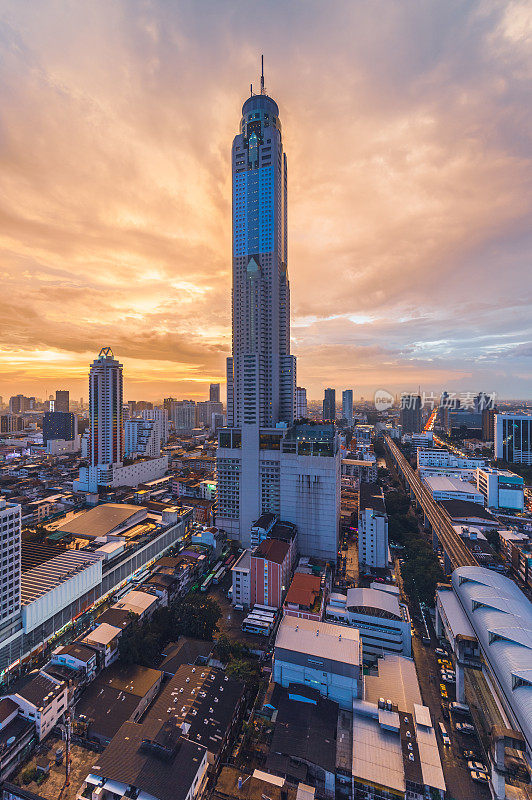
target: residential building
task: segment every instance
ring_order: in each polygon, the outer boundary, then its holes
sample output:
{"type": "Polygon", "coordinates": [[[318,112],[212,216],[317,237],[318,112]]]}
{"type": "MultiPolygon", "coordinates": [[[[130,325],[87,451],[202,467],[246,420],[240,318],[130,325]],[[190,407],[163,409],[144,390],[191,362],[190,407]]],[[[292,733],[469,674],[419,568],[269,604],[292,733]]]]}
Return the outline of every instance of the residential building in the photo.
{"type": "Polygon", "coordinates": [[[121,465],[124,451],[122,410],[123,404],[123,388],[122,365],[115,359],[111,348],[107,347],[101,349],[97,358],[91,366],[89,375],[90,451],[90,465],[94,468],[103,465],[121,465]]]}
{"type": "Polygon", "coordinates": [[[377,465],[376,461],[368,461],[359,459],[343,458],[341,464],[342,476],[355,478],[361,483],[374,483],[377,479],[377,465]]]}
{"type": "Polygon", "coordinates": [[[405,394],[401,395],[400,422],[403,433],[420,433],[422,430],[422,401],[420,395],[405,394]]]}
{"type": "Polygon", "coordinates": [[[319,575],[308,574],[303,572],[296,572],[293,577],[287,594],[284,601],[283,610],[285,615],[318,622],[322,620],[326,594],[324,583],[319,575]]]}
{"type": "Polygon", "coordinates": [[[7,502],[5,498],[0,497],[0,526],[2,538],[2,546],[0,550],[0,567],[1,571],[0,590],[0,632],[5,633],[13,617],[20,611],[21,597],[21,508],[19,504],[7,502]]]}
{"type": "Polygon", "coordinates": [[[81,644],[86,645],[94,650],[98,655],[98,665],[101,670],[108,667],[117,660],[119,653],[118,647],[120,639],[123,633],[123,629],[110,624],[106,622],[101,622],[88,634],[81,639],[81,644]]]}
{"type": "Polygon", "coordinates": [[[6,798],[6,786],[4,782],[28,756],[35,743],[35,723],[30,719],[24,717],[18,704],[8,697],[2,697],[0,701],[0,779],[3,789],[3,798],[6,798]]]}
{"type": "Polygon", "coordinates": [[[476,476],[476,483],[478,490],[483,494],[486,507],[516,511],[524,511],[524,478],[506,470],[499,470],[485,467],[477,469],[476,476]]]}
{"type": "Polygon", "coordinates": [[[210,384],[209,391],[209,400],[212,402],[220,403],[220,383],[214,383],[210,384]]]}
{"type": "Polygon", "coordinates": [[[251,604],[251,550],[245,549],[231,569],[232,579],[232,590],[233,588],[232,599],[233,605],[248,608],[251,604]]]}
{"type": "Polygon", "coordinates": [[[368,572],[387,569],[389,562],[388,531],[388,520],[382,488],[376,484],[363,483],[360,485],[359,504],[358,535],[359,563],[361,570],[368,572]]]}
{"type": "Polygon", "coordinates": [[[342,625],[351,625],[359,630],[364,661],[375,661],[386,653],[401,655],[407,657],[411,657],[411,622],[407,606],[394,594],[383,590],[372,588],[355,588],[348,590],[346,595],[335,593],[331,594],[325,613],[327,621],[336,622],[342,625]]]}
{"type": "Polygon", "coordinates": [[[223,415],[223,406],[222,402],[209,400],[196,403],[196,427],[211,427],[213,415],[223,415]]]}
{"type": "Polygon", "coordinates": [[[36,673],[31,673],[19,682],[7,696],[17,704],[23,717],[35,722],[37,739],[41,741],[47,736],[62,717],[68,706],[68,687],[66,683],[55,679],[41,671],[36,673]]]}
{"type": "Polygon", "coordinates": [[[0,433],[10,433],[19,432],[24,430],[24,418],[12,413],[0,415],[0,433]]]}
{"type": "Polygon", "coordinates": [[[449,500],[460,500],[468,502],[478,503],[484,506],[484,497],[474,484],[472,483],[443,476],[426,476],[422,481],[431,493],[434,500],[438,501],[449,500]]]}
{"type": "Polygon", "coordinates": [[[97,657],[95,651],[91,648],[85,646],[79,642],[75,642],[57,648],[52,652],[51,663],[55,665],[62,665],[82,673],[86,681],[89,682],[96,676],[97,668],[97,657]]]}
{"type": "Polygon", "coordinates": [[[290,581],[292,561],[293,559],[291,542],[287,542],[276,539],[264,539],[251,555],[250,563],[251,605],[257,604],[280,608],[290,581]]]}
{"type": "Polygon", "coordinates": [[[248,98],[243,106],[240,130],[233,142],[232,156],[233,212],[233,352],[227,363],[227,428],[220,430],[217,457],[217,525],[249,548],[252,523],[264,513],[273,513],[297,527],[301,553],[325,558],[336,558],[340,505],[340,460],[338,439],[333,426],[317,426],[311,430],[295,424],[296,362],[290,351],[290,295],[287,264],[287,165],[283,147],[278,105],[262,89],[261,93],[248,98]]]}
{"type": "Polygon", "coordinates": [[[168,417],[174,428],[177,432],[188,433],[192,431],[196,424],[196,403],[192,400],[183,400],[181,401],[168,399],[168,417]]]}
{"type": "Polygon", "coordinates": [[[140,410],[139,414],[129,415],[132,416],[139,416],[145,420],[150,420],[154,421],[156,432],[156,436],[160,441],[162,445],[167,443],[169,436],[169,418],[167,408],[154,408],[150,409],[144,409],[140,410]]]}
{"type": "Polygon", "coordinates": [[[124,426],[125,440],[125,457],[142,457],[155,458],[160,455],[161,445],[160,431],[156,421],[152,419],[134,418],[126,421],[124,426]]]}
{"type": "Polygon", "coordinates": [[[342,418],[346,420],[350,426],[353,424],[354,417],[353,410],[353,389],[345,389],[342,393],[342,418]]]}
{"type": "Polygon", "coordinates": [[[308,415],[307,398],[307,392],[306,388],[302,387],[296,387],[296,410],[295,419],[306,419],[308,415]]]}
{"type": "Polygon", "coordinates": [[[495,416],[497,413],[497,408],[484,408],[482,411],[482,439],[486,442],[494,442],[495,430],[495,416]]]}
{"type": "Polygon", "coordinates": [[[77,415],[71,412],[52,411],[54,412],[45,412],[43,419],[43,441],[45,445],[51,440],[74,441],[78,435],[78,424],[77,415]]]}
{"type": "Polygon", "coordinates": [[[69,390],[56,390],[55,394],[54,411],[61,413],[68,413],[70,409],[69,408],[69,390]]]}
{"type": "Polygon", "coordinates": [[[333,624],[313,621],[285,615],[280,623],[275,643],[273,661],[273,680],[286,688],[295,683],[316,688],[322,695],[339,704],[341,708],[351,709],[354,698],[362,697],[362,652],[359,631],[355,628],[345,627],[339,632],[338,626],[333,624]]]}
{"type": "Polygon", "coordinates": [[[326,388],[324,392],[324,399],[322,405],[322,417],[324,422],[336,421],[336,394],[334,388],[326,388]]]}
{"type": "Polygon", "coordinates": [[[131,590],[118,601],[113,604],[112,608],[123,610],[136,615],[140,621],[146,618],[150,618],[153,614],[159,604],[157,596],[153,594],[139,590],[131,590]]]}
{"type": "Polygon", "coordinates": [[[532,415],[525,414],[496,413],[495,418],[495,431],[494,435],[495,449],[495,458],[510,463],[520,463],[532,465],[532,415]]]}

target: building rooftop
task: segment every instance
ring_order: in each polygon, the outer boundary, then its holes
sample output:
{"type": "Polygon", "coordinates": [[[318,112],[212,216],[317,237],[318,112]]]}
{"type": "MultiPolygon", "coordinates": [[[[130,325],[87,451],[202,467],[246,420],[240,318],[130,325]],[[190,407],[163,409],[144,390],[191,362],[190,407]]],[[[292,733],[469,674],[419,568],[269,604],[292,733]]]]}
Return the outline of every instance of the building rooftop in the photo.
{"type": "Polygon", "coordinates": [[[94,658],[95,656],[94,650],[78,642],[73,642],[73,643],[60,647],[54,652],[58,655],[68,655],[73,657],[80,661],[87,662],[94,658]]]}
{"type": "Polygon", "coordinates": [[[112,608],[129,611],[140,615],[149,609],[158,602],[157,597],[152,594],[138,590],[132,590],[111,607],[112,608]]]}
{"type": "Polygon", "coordinates": [[[262,800],[265,796],[273,800],[296,800],[297,794],[295,787],[289,784],[283,779],[260,770],[255,770],[252,776],[243,781],[240,780],[241,786],[239,786],[239,781],[242,777],[242,770],[229,766],[224,766],[221,771],[216,784],[214,795],[217,800],[225,800],[229,797],[239,800],[262,800]]]}
{"type": "Polygon", "coordinates": [[[285,616],[280,623],[275,644],[275,650],[289,650],[335,661],[348,663],[352,665],[361,665],[361,650],[359,632],[356,628],[342,627],[328,623],[306,620],[296,617],[285,616]]]}
{"type": "Polygon", "coordinates": [[[16,694],[35,706],[39,709],[44,707],[50,703],[54,698],[62,692],[65,687],[64,682],[58,683],[52,680],[41,673],[30,673],[30,675],[23,679],[12,687],[12,694],[16,694]]]}
{"type": "Polygon", "coordinates": [[[166,675],[170,674],[175,675],[181,665],[194,665],[199,660],[206,659],[211,655],[213,644],[211,642],[185,637],[180,637],[178,642],[170,643],[166,648],[163,654],[164,659],[159,666],[160,670],[166,675]]]}
{"type": "Polygon", "coordinates": [[[379,612],[378,616],[387,616],[396,619],[401,619],[401,612],[398,597],[387,592],[369,588],[352,588],[347,591],[346,606],[348,610],[360,609],[362,613],[372,614],[373,610],[379,612]]]}
{"type": "Polygon", "coordinates": [[[442,500],[439,503],[453,520],[479,519],[493,524],[497,524],[497,519],[480,504],[463,500],[451,500],[442,500]]]}
{"type": "Polygon", "coordinates": [[[359,507],[360,511],[364,511],[366,509],[372,509],[382,514],[386,514],[386,508],[382,489],[377,483],[363,483],[360,485],[359,500],[359,507]]]}
{"type": "Polygon", "coordinates": [[[321,578],[317,575],[296,572],[294,575],[285,599],[285,605],[290,604],[311,608],[319,595],[321,590],[321,578]]]}
{"type": "Polygon", "coordinates": [[[108,645],[114,638],[121,634],[121,629],[106,623],[99,623],[92,631],[83,638],[82,642],[86,642],[92,644],[108,645]]]}
{"type": "Polygon", "coordinates": [[[426,476],[423,480],[428,487],[432,491],[459,492],[467,494],[480,494],[480,493],[475,485],[469,482],[460,480],[456,478],[452,478],[444,476],[433,475],[431,476],[426,476]]]}
{"type": "Polygon", "coordinates": [[[131,612],[127,610],[112,607],[109,608],[97,617],[96,621],[99,625],[105,623],[113,627],[123,630],[128,627],[132,621],[131,612]]]}
{"type": "Polygon", "coordinates": [[[106,503],[95,507],[83,513],[76,516],[64,525],[59,527],[59,531],[70,534],[76,537],[93,538],[109,535],[116,531],[130,526],[145,518],[147,512],[144,507],[136,505],[106,503]]]}
{"type": "Polygon", "coordinates": [[[140,724],[128,721],[123,724],[92,769],[92,774],[139,789],[151,798],[159,800],[186,800],[195,777],[205,756],[205,748],[179,735],[179,731],[169,729],[161,725],[144,723],[140,724]]]}
{"type": "Polygon", "coordinates": [[[22,574],[21,579],[21,601],[23,605],[30,603],[43,596],[84,570],[89,568],[96,562],[101,562],[101,556],[96,554],[77,550],[67,550],[22,574]]]}
{"type": "Polygon", "coordinates": [[[263,558],[278,564],[282,564],[285,560],[290,548],[289,544],[287,542],[275,539],[264,539],[258,546],[253,554],[254,557],[259,558],[263,558]]]}

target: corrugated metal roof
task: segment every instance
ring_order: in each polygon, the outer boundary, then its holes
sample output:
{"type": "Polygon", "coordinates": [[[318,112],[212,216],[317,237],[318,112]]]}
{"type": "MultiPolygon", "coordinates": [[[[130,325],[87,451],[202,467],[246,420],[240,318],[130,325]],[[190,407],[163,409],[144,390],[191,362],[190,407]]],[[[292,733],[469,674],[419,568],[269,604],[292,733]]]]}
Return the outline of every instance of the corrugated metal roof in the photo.
{"type": "Polygon", "coordinates": [[[280,624],[276,640],[275,647],[330,659],[335,661],[357,665],[360,663],[360,647],[359,632],[356,628],[342,627],[332,624],[307,620],[289,616],[285,616],[280,624]]]}
{"type": "Polygon", "coordinates": [[[488,569],[480,567],[460,567],[451,574],[453,587],[481,645],[484,655],[488,662],[530,748],[532,748],[532,604],[513,581],[488,569]]]}

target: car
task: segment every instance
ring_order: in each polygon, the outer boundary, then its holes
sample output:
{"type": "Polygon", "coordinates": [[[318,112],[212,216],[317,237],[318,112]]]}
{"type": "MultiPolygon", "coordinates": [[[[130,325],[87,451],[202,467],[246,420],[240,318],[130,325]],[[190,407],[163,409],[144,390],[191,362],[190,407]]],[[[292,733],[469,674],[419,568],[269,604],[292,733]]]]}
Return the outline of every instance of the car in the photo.
{"type": "Polygon", "coordinates": [[[438,655],[442,656],[446,656],[447,654],[445,650],[440,647],[438,647],[435,649],[435,653],[438,655]]]}
{"type": "Polygon", "coordinates": [[[487,773],[483,772],[475,771],[470,772],[470,777],[475,781],[481,783],[488,783],[489,781],[489,776],[487,773]]]}
{"type": "Polygon", "coordinates": [[[441,704],[442,716],[443,714],[444,719],[449,720],[450,717],[449,712],[448,704],[444,701],[442,701],[441,704]]]}
{"type": "Polygon", "coordinates": [[[467,765],[470,770],[470,771],[487,772],[487,769],[484,764],[478,761],[470,760],[467,763],[467,765]]]}
{"type": "Polygon", "coordinates": [[[477,758],[477,754],[472,750],[465,750],[464,749],[463,754],[466,759],[473,759],[477,758]]]}
{"type": "Polygon", "coordinates": [[[442,697],[447,698],[448,696],[447,689],[445,685],[446,684],[440,683],[440,692],[442,697]]]}
{"type": "Polygon", "coordinates": [[[444,746],[451,746],[451,741],[446,729],[443,723],[439,722],[438,724],[440,732],[444,746]]]}
{"type": "Polygon", "coordinates": [[[455,727],[457,731],[466,734],[474,734],[475,730],[474,726],[469,723],[463,722],[458,722],[455,727]]]}

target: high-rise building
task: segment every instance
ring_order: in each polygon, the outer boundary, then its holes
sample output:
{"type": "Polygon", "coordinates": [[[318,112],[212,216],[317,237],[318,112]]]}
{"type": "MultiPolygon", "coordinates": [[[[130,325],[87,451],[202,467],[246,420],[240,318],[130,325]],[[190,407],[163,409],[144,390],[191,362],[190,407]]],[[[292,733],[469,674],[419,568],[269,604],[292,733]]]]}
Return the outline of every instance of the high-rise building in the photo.
{"type": "Polygon", "coordinates": [[[213,414],[223,414],[223,406],[221,402],[208,400],[209,401],[201,401],[196,404],[196,425],[199,427],[211,427],[212,419],[213,414]]]}
{"type": "Polygon", "coordinates": [[[335,421],[336,417],[336,396],[335,389],[331,388],[326,388],[324,394],[323,407],[322,416],[324,421],[335,421]]]}
{"type": "Polygon", "coordinates": [[[69,391],[65,390],[56,390],[55,394],[54,411],[68,413],[70,409],[69,406],[69,391]]]}
{"type": "Polygon", "coordinates": [[[10,413],[0,416],[0,433],[8,433],[19,432],[24,430],[24,419],[21,417],[10,413]]]}
{"type": "Polygon", "coordinates": [[[353,389],[345,389],[342,393],[342,418],[347,420],[348,424],[352,424],[354,419],[353,410],[353,389]]]}
{"type": "Polygon", "coordinates": [[[21,394],[19,394],[11,397],[9,401],[9,409],[10,413],[22,413],[31,409],[31,398],[25,396],[21,394]]]}
{"type": "Polygon", "coordinates": [[[383,490],[376,484],[362,483],[360,487],[359,508],[359,563],[362,571],[370,572],[387,568],[389,559],[388,546],[388,518],[386,512],[383,490]]]}
{"type": "Polygon", "coordinates": [[[121,464],[124,452],[122,411],[123,401],[123,386],[122,365],[115,359],[111,348],[104,346],[91,366],[89,378],[90,440],[90,463],[92,467],[121,464]]]}
{"type": "Polygon", "coordinates": [[[296,419],[306,419],[308,414],[307,399],[307,393],[306,388],[302,387],[296,387],[296,419]]]}
{"type": "Polygon", "coordinates": [[[495,452],[495,458],[510,463],[521,463],[532,466],[532,414],[496,413],[495,418],[495,432],[494,436],[495,452]]]}
{"type": "Polygon", "coordinates": [[[169,418],[167,408],[154,408],[152,409],[142,410],[138,416],[145,420],[154,420],[156,430],[155,435],[159,441],[159,451],[162,444],[166,444],[169,437],[169,418]]]}
{"type": "Polygon", "coordinates": [[[401,396],[400,421],[403,433],[420,433],[422,429],[422,406],[421,395],[403,394],[401,396]]]}
{"type": "Polygon", "coordinates": [[[210,384],[209,395],[209,400],[212,402],[220,402],[220,383],[210,384]]]}
{"type": "Polygon", "coordinates": [[[77,416],[71,412],[62,412],[55,411],[51,412],[45,412],[43,420],[43,441],[45,445],[51,440],[56,440],[73,441],[77,435],[78,431],[77,424],[77,416]]]}
{"type": "Polygon", "coordinates": [[[192,400],[185,400],[179,401],[168,398],[165,402],[167,405],[168,416],[176,431],[185,433],[193,430],[196,424],[196,403],[192,400]]]}
{"type": "Polygon", "coordinates": [[[15,614],[20,610],[21,562],[21,509],[20,505],[6,501],[4,497],[0,497],[0,526],[2,533],[2,545],[0,549],[0,628],[15,614]]]}
{"type": "Polygon", "coordinates": [[[124,428],[125,454],[128,457],[142,457],[155,458],[160,455],[161,443],[159,423],[153,419],[139,418],[135,418],[126,420],[124,428]]]}
{"type": "Polygon", "coordinates": [[[265,93],[263,76],[260,94],[252,94],[243,104],[240,130],[232,144],[233,231],[233,301],[232,305],[233,351],[227,365],[227,428],[220,430],[217,460],[217,525],[246,546],[250,546],[252,525],[264,514],[275,514],[297,527],[300,550],[303,554],[336,559],[339,517],[340,485],[340,455],[337,435],[332,425],[294,425],[296,386],[296,358],[290,354],[290,297],[287,264],[287,164],[283,146],[278,105],[265,93]]]}

